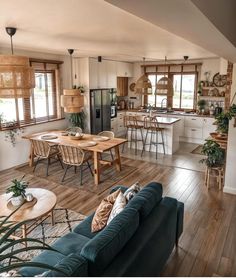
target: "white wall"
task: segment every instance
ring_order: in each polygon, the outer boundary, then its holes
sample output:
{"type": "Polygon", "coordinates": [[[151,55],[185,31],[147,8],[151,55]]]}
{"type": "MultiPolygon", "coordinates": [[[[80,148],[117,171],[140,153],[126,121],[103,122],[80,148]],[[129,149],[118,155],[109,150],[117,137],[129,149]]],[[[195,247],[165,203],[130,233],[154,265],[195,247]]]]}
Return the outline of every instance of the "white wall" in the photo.
{"type": "MultiPolygon", "coordinates": [[[[6,169],[19,165],[28,161],[29,149],[29,141],[21,139],[21,136],[18,135],[16,145],[14,148],[10,142],[5,141],[5,132],[0,130],[0,171],[6,169]]],[[[15,49],[14,53],[20,55],[24,55],[32,58],[36,58],[54,60],[64,61],[64,64],[62,64],[62,88],[66,88],[66,87],[70,88],[70,67],[69,61],[67,56],[55,55],[44,53],[34,52],[22,50],[15,49]]],[[[61,120],[30,126],[24,129],[24,135],[42,131],[56,129],[63,129],[69,126],[66,120],[61,120]]],[[[10,49],[5,49],[1,48],[0,51],[1,54],[8,54],[10,49]]]]}
{"type": "MultiPolygon", "coordinates": [[[[235,194],[236,196],[236,127],[233,126],[234,122],[234,119],[230,121],[230,124],[228,136],[227,157],[226,164],[225,183],[223,191],[227,193],[235,194]]],[[[236,91],[236,62],[233,66],[233,82],[231,88],[231,98],[232,100],[234,94],[236,91]]],[[[234,104],[236,104],[236,100],[234,100],[234,104]]]]}

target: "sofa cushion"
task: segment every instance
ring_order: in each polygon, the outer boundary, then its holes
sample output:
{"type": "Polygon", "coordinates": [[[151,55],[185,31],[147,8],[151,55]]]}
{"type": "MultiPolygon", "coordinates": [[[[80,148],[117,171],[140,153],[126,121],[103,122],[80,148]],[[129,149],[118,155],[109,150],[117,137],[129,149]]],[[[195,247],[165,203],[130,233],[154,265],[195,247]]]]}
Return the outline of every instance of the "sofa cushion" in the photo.
{"type": "Polygon", "coordinates": [[[70,254],[59,262],[59,263],[55,265],[55,268],[57,268],[63,272],[55,271],[51,270],[46,272],[42,274],[44,278],[45,277],[64,277],[66,273],[67,278],[68,277],[76,276],[77,277],[84,277],[88,275],[88,264],[87,260],[79,256],[74,254],[70,254]]]}
{"type": "Polygon", "coordinates": [[[71,232],[58,239],[52,246],[55,249],[61,253],[65,255],[68,255],[72,253],[79,254],[83,247],[90,239],[87,237],[77,233],[71,232]]]}
{"type": "Polygon", "coordinates": [[[107,224],[107,225],[122,211],[125,207],[127,203],[127,201],[123,193],[121,192],[120,192],[114,204],[111,212],[108,219],[107,224]]]}
{"type": "MultiPolygon", "coordinates": [[[[33,259],[32,262],[43,263],[52,266],[54,266],[66,257],[66,256],[60,253],[52,251],[43,251],[43,252],[33,259]]],[[[41,273],[45,272],[49,270],[47,269],[35,267],[24,267],[20,269],[20,274],[25,277],[33,277],[36,275],[43,274],[41,273]]]]}
{"type": "Polygon", "coordinates": [[[140,212],[140,222],[142,222],[149,214],[156,205],[161,201],[162,197],[163,189],[162,191],[162,187],[161,183],[151,182],[134,196],[128,203],[126,207],[134,208],[140,212]]]}
{"type": "Polygon", "coordinates": [[[84,246],[81,252],[82,256],[88,259],[89,263],[89,275],[96,276],[101,275],[106,266],[107,266],[125,245],[135,232],[137,230],[139,223],[139,215],[138,211],[132,208],[125,208],[120,214],[116,216],[106,228],[99,233],[84,246]]]}
{"type": "Polygon", "coordinates": [[[91,230],[91,225],[93,217],[95,213],[94,213],[92,214],[86,218],[78,225],[73,229],[73,233],[74,232],[87,237],[91,239],[92,238],[97,234],[100,232],[96,232],[92,233],[91,230]]]}
{"type": "Polygon", "coordinates": [[[118,190],[108,196],[102,200],[102,201],[98,207],[94,215],[91,226],[91,230],[92,232],[96,232],[102,230],[106,225],[111,211],[116,199],[120,192],[119,188],[118,190]]]}
{"type": "Polygon", "coordinates": [[[127,201],[130,201],[141,189],[140,184],[139,186],[139,182],[136,182],[136,183],[129,187],[124,193],[124,195],[127,201]]]}

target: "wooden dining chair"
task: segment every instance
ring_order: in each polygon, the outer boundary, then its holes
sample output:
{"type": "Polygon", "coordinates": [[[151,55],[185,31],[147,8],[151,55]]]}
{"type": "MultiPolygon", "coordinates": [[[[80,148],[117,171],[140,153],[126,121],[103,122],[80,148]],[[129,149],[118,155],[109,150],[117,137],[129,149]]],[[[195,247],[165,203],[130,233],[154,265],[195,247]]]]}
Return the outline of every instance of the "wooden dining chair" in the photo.
{"type": "MultiPolygon", "coordinates": [[[[110,131],[103,131],[99,133],[98,132],[98,136],[110,137],[108,138],[113,139],[115,137],[114,132],[110,131]]],[[[111,156],[113,162],[114,158],[111,148],[108,152],[109,152],[111,156]]],[[[101,155],[101,160],[102,158],[102,153],[101,155]]],[[[103,152],[106,153],[107,153],[107,152],[103,152]]]]}
{"type": "Polygon", "coordinates": [[[31,141],[30,139],[33,148],[34,156],[38,158],[37,159],[33,172],[35,172],[36,166],[37,168],[38,163],[42,162],[44,163],[46,159],[47,164],[46,171],[46,176],[48,176],[49,169],[49,165],[52,163],[51,160],[51,159],[55,159],[55,163],[57,161],[59,161],[63,169],[63,166],[60,157],[60,153],[57,145],[49,143],[44,141],[31,139],[31,141]]]}
{"type": "Polygon", "coordinates": [[[83,173],[83,169],[85,162],[87,165],[86,170],[88,167],[93,177],[93,172],[90,165],[89,160],[92,159],[92,153],[87,151],[83,151],[80,147],[76,146],[62,145],[58,145],[59,149],[61,153],[63,163],[66,165],[65,171],[61,181],[64,182],[67,171],[69,168],[74,166],[75,174],[78,166],[80,169],[80,185],[82,185],[83,173]]]}

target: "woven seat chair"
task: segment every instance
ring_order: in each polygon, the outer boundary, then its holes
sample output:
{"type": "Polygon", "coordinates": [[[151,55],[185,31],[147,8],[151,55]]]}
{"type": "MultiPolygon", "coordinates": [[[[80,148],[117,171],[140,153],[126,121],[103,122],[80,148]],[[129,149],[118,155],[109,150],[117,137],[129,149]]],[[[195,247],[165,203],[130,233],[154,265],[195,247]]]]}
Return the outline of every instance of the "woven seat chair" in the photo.
{"type": "MultiPolygon", "coordinates": [[[[111,131],[103,131],[99,133],[98,132],[98,136],[102,136],[109,137],[111,139],[115,137],[114,133],[111,131]]],[[[114,156],[113,155],[112,150],[107,151],[109,152],[103,152],[106,153],[110,152],[108,153],[110,153],[112,160],[114,160],[114,156]]],[[[102,160],[102,156],[101,154],[101,158],[102,160]]]]}
{"type": "Polygon", "coordinates": [[[69,168],[74,166],[75,174],[78,166],[80,169],[80,185],[82,185],[83,173],[83,167],[85,162],[87,164],[87,168],[85,169],[89,168],[90,171],[93,176],[93,173],[90,165],[89,160],[92,159],[92,153],[90,152],[84,152],[80,147],[74,146],[58,145],[60,146],[58,146],[61,153],[63,163],[66,165],[65,171],[61,181],[63,182],[65,178],[67,171],[69,168]]]}
{"type": "MultiPolygon", "coordinates": [[[[126,133],[125,138],[128,140],[127,143],[130,143],[130,147],[131,149],[133,142],[135,145],[135,155],[137,155],[137,143],[140,142],[143,144],[144,142],[142,128],[143,130],[143,126],[142,122],[138,121],[139,120],[138,117],[132,115],[128,115],[124,117],[124,125],[126,129],[126,133]],[[140,132],[141,138],[138,138],[138,131],[140,132]],[[128,137],[130,131],[130,140],[128,137]]],[[[125,142],[123,145],[122,152],[124,152],[125,142]]]]}
{"type": "Polygon", "coordinates": [[[148,145],[149,145],[149,153],[151,150],[151,146],[154,145],[156,150],[156,158],[157,160],[158,149],[158,145],[162,145],[164,154],[165,154],[165,145],[164,138],[163,134],[164,128],[159,127],[159,124],[156,117],[150,117],[148,116],[144,118],[144,132],[146,129],[146,134],[144,142],[142,151],[141,156],[142,158],[143,153],[145,150],[145,146],[148,145]],[[159,142],[158,138],[158,134],[160,133],[161,138],[161,142],[159,142]],[[147,142],[148,136],[149,133],[150,135],[150,141],[149,143],[147,142]]]}
{"type": "Polygon", "coordinates": [[[37,158],[37,159],[33,172],[35,172],[35,170],[39,162],[44,162],[44,160],[47,160],[46,175],[47,176],[48,176],[49,168],[50,162],[51,164],[51,159],[56,159],[54,160],[59,161],[63,169],[63,166],[60,157],[60,153],[58,148],[57,145],[48,143],[48,142],[37,140],[33,140],[32,138],[31,143],[33,147],[34,154],[37,158]]]}

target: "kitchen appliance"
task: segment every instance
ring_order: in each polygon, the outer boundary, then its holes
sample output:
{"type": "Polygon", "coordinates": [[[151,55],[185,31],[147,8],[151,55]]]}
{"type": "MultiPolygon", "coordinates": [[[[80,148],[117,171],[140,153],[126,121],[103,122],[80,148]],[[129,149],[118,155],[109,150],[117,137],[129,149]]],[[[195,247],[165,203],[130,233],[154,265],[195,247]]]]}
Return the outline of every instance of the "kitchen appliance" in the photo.
{"type": "Polygon", "coordinates": [[[220,114],[220,112],[221,114],[223,110],[222,107],[218,106],[214,108],[216,109],[215,110],[214,115],[216,116],[220,114]]]}
{"type": "Polygon", "coordinates": [[[90,103],[91,123],[91,133],[93,134],[97,134],[102,131],[110,130],[111,128],[111,99],[112,95],[110,89],[93,89],[95,90],[90,90],[90,103]]]}

